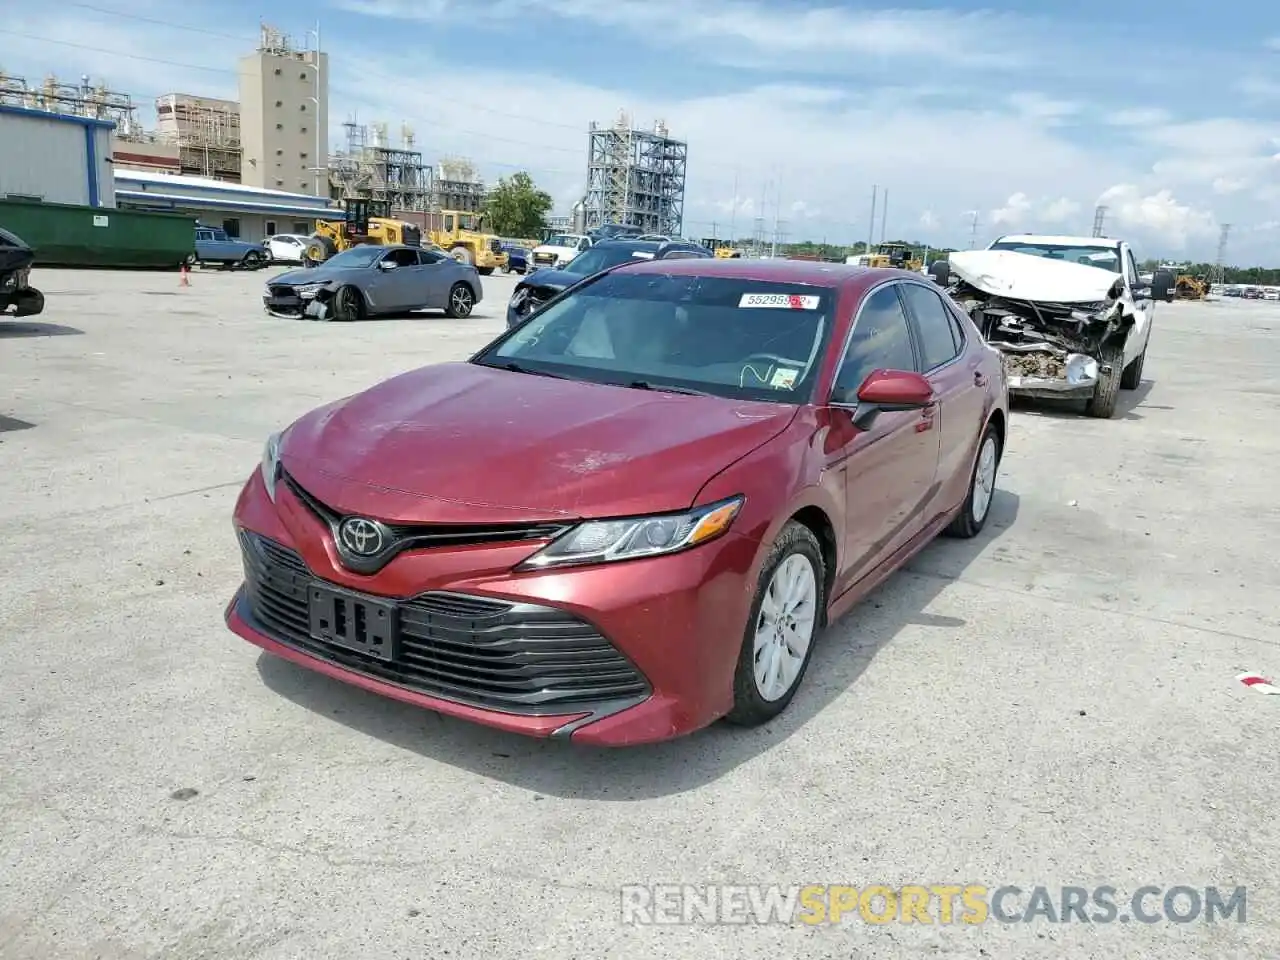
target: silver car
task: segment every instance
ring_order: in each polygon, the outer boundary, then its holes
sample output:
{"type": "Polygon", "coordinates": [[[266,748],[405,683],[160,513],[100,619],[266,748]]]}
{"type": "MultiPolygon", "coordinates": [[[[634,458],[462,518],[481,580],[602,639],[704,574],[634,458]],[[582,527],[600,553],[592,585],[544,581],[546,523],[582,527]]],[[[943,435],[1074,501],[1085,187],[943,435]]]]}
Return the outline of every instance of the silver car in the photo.
{"type": "Polygon", "coordinates": [[[277,317],[351,321],[379,315],[400,314],[419,309],[439,309],[454,318],[467,318],[482,298],[482,286],[475,266],[452,259],[447,253],[426,247],[361,245],[343,251],[316,267],[287,272],[269,280],[263,296],[265,311],[277,317]]]}

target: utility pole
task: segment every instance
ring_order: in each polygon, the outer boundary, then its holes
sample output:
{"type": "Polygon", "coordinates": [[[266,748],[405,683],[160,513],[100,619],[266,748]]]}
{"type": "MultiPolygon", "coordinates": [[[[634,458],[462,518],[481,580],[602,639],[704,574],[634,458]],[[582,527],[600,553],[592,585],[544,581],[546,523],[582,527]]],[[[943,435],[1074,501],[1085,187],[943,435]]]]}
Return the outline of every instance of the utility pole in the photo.
{"type": "Polygon", "coordinates": [[[878,190],[878,186],[873,185],[871,212],[869,223],[869,230],[866,248],[864,252],[869,254],[873,243],[876,215],[878,190]]]}
{"type": "Polygon", "coordinates": [[[780,220],[781,180],[779,175],[779,179],[775,187],[775,213],[771,251],[771,257],[776,258],[777,254],[780,220]]]}
{"type": "Polygon", "coordinates": [[[883,244],[886,239],[887,225],[888,189],[886,188],[883,195],[881,218],[881,243],[883,244]]]}
{"type": "Polygon", "coordinates": [[[730,235],[728,239],[731,244],[736,244],[736,217],[738,202],[740,166],[735,169],[735,175],[733,192],[730,231],[730,235]]]}
{"type": "Polygon", "coordinates": [[[979,211],[976,209],[971,212],[971,234],[970,238],[969,249],[974,249],[976,246],[976,236],[978,227],[979,211]]]}
{"type": "Polygon", "coordinates": [[[1104,236],[1104,227],[1106,216],[1108,212],[1108,207],[1104,205],[1099,204],[1095,209],[1093,229],[1092,237],[1100,238],[1104,236]]]}

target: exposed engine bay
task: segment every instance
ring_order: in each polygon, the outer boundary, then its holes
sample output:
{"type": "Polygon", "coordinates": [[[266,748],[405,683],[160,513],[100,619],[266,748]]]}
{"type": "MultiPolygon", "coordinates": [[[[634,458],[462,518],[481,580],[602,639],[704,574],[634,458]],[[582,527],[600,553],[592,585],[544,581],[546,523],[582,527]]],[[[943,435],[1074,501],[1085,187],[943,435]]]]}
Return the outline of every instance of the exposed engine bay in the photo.
{"type": "Polygon", "coordinates": [[[1028,393],[1089,394],[1098,380],[1101,365],[1119,362],[1125,341],[1139,314],[1122,275],[1096,267],[1064,261],[1055,261],[1014,252],[990,250],[953,253],[951,257],[948,294],[968,312],[986,340],[1002,352],[1011,390],[1028,393]]]}

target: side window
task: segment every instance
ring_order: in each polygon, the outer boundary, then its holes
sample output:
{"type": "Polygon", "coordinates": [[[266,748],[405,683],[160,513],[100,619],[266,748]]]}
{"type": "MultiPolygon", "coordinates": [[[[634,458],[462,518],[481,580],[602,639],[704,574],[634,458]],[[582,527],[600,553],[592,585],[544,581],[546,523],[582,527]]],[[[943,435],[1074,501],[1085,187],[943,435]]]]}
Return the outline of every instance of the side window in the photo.
{"type": "Polygon", "coordinates": [[[420,262],[425,265],[435,264],[447,259],[444,255],[431,250],[419,249],[418,254],[420,262]]]}
{"type": "Polygon", "coordinates": [[[587,249],[590,245],[590,240],[584,238],[579,241],[577,248],[579,251],[583,251],[587,249]]]}
{"type": "Polygon", "coordinates": [[[1125,262],[1127,278],[1131,285],[1137,285],[1139,277],[1139,272],[1131,249],[1126,248],[1125,253],[1125,262]]]}
{"type": "Polygon", "coordinates": [[[398,249],[391,251],[388,258],[395,262],[400,267],[414,266],[418,265],[418,260],[417,251],[412,249],[398,249]]]}
{"type": "Polygon", "coordinates": [[[891,284],[875,290],[864,303],[856,318],[849,344],[836,378],[835,387],[855,392],[873,371],[879,369],[916,370],[916,365],[908,322],[897,293],[898,284],[891,284]]]}
{"type": "Polygon", "coordinates": [[[673,250],[663,255],[661,259],[683,259],[702,258],[702,255],[691,251],[683,250],[673,250]]]}
{"type": "Polygon", "coordinates": [[[928,372],[956,358],[960,348],[953,319],[937,293],[919,284],[907,283],[902,285],[901,289],[916,320],[920,336],[923,355],[923,369],[928,372]]]}

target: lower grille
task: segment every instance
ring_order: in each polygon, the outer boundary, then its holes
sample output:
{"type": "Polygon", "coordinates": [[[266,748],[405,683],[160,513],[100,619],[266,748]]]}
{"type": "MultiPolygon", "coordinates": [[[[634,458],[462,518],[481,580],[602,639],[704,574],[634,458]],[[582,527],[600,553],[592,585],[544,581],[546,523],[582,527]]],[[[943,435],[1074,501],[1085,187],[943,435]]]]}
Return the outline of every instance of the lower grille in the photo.
{"type": "Polygon", "coordinates": [[[471,705],[530,715],[565,713],[612,701],[643,698],[650,688],[638,670],[591,625],[563,610],[529,603],[515,603],[444,593],[428,593],[395,603],[400,627],[398,654],[391,662],[343,648],[311,636],[308,589],[323,582],[313,575],[297,553],[267,538],[243,530],[239,533],[246,580],[246,600],[259,628],[271,638],[336,665],[419,692],[471,705]]]}

